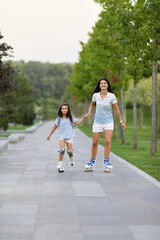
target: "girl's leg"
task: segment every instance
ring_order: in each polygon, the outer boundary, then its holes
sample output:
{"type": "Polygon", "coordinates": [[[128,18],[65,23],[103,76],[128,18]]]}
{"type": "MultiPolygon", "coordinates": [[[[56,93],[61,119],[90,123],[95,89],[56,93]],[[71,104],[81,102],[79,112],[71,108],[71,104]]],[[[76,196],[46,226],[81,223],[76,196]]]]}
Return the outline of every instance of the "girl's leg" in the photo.
{"type": "Polygon", "coordinates": [[[109,158],[109,156],[111,149],[111,140],[113,132],[113,130],[106,130],[104,131],[105,133],[105,145],[104,154],[104,158],[109,158]]]}
{"type": "MultiPolygon", "coordinates": [[[[59,141],[60,145],[60,149],[65,149],[65,140],[61,140],[59,141]]],[[[63,155],[65,155],[60,153],[59,156],[59,161],[63,161],[63,155]]]]}
{"type": "Polygon", "coordinates": [[[67,148],[67,152],[69,156],[71,164],[72,167],[74,163],[73,152],[72,147],[72,143],[66,142],[67,148]]]}
{"type": "Polygon", "coordinates": [[[70,143],[66,142],[68,152],[69,151],[73,150],[72,149],[72,143],[70,143]]]}
{"type": "Polygon", "coordinates": [[[99,139],[101,134],[101,132],[93,132],[92,148],[92,158],[95,159],[96,159],[97,152],[98,148],[99,139]]]}

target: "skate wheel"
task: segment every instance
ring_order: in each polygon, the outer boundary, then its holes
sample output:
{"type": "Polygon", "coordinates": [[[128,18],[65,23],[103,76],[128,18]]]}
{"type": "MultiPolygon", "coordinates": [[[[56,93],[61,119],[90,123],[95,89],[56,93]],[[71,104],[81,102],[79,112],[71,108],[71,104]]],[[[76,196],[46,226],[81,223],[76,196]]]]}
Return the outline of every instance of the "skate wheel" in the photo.
{"type": "Polygon", "coordinates": [[[85,169],[84,168],[84,172],[91,172],[93,170],[85,169]]]}
{"type": "Polygon", "coordinates": [[[65,171],[63,170],[58,169],[59,174],[60,173],[65,171]]]}

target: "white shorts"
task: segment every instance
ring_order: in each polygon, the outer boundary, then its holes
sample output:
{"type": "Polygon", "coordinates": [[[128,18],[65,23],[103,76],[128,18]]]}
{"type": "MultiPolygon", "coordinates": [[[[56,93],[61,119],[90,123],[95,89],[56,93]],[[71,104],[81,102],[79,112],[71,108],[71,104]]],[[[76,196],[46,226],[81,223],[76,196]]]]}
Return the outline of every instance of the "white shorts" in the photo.
{"type": "Polygon", "coordinates": [[[111,123],[101,124],[94,123],[92,127],[92,132],[103,132],[105,130],[114,130],[114,123],[113,122],[109,122],[111,123]]]}
{"type": "Polygon", "coordinates": [[[59,141],[61,140],[65,140],[65,142],[69,143],[73,143],[73,138],[64,139],[60,138],[59,141]]]}

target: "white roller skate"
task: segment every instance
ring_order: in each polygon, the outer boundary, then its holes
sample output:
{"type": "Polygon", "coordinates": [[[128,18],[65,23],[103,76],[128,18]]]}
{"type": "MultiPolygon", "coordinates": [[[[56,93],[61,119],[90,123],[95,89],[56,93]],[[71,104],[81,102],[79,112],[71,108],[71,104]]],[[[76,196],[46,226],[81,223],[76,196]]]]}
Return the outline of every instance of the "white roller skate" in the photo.
{"type": "Polygon", "coordinates": [[[85,165],[85,167],[84,171],[88,172],[89,171],[93,171],[96,163],[96,160],[91,158],[90,162],[85,165]]]}
{"type": "Polygon", "coordinates": [[[70,158],[71,167],[72,166],[74,165],[74,159],[72,155],[70,158]]]}
{"type": "Polygon", "coordinates": [[[111,173],[112,171],[113,166],[109,163],[109,160],[104,160],[104,165],[103,163],[104,168],[104,172],[108,172],[111,173]]]}
{"type": "Polygon", "coordinates": [[[64,172],[63,161],[58,161],[58,163],[57,168],[59,172],[64,172]]]}
{"type": "Polygon", "coordinates": [[[73,151],[73,150],[68,151],[67,149],[68,156],[69,155],[71,166],[75,165],[74,164],[73,151]]]}

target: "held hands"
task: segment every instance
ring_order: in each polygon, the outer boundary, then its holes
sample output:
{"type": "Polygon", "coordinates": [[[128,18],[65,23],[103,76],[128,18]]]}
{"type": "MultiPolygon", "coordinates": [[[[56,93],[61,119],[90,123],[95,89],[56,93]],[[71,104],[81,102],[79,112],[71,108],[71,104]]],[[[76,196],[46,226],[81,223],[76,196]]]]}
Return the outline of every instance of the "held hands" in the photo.
{"type": "Polygon", "coordinates": [[[91,114],[92,113],[88,113],[84,115],[84,118],[89,118],[91,114]]]}

